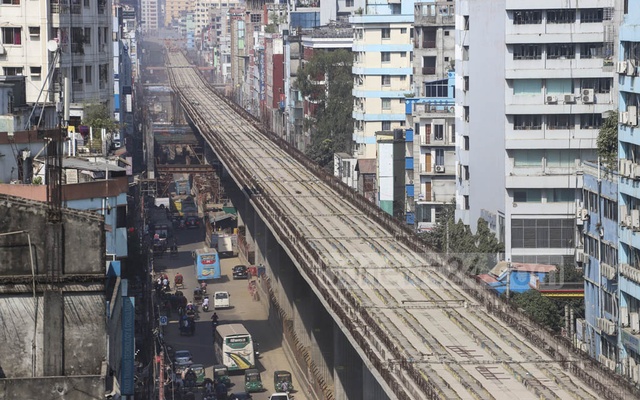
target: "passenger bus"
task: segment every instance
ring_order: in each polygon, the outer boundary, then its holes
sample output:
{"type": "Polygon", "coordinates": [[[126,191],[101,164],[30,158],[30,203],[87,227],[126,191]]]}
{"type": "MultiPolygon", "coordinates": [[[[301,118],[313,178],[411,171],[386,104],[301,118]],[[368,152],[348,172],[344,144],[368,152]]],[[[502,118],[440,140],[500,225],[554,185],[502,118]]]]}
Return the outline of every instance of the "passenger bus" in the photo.
{"type": "Polygon", "coordinates": [[[214,346],[214,351],[217,362],[226,366],[229,371],[244,370],[255,367],[255,359],[254,344],[251,336],[242,324],[223,324],[218,326],[215,333],[214,346]]]}
{"type": "Polygon", "coordinates": [[[200,282],[202,280],[219,279],[221,275],[220,259],[216,250],[208,248],[201,249],[197,249],[194,253],[194,260],[197,278],[200,282]]]}

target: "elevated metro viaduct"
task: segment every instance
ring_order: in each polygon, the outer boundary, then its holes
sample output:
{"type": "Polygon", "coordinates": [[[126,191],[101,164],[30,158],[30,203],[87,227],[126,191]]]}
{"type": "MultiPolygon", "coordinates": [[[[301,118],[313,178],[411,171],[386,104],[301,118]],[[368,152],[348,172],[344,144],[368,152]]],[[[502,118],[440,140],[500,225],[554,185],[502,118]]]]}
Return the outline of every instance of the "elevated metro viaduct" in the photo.
{"type": "Polygon", "coordinates": [[[343,187],[333,178],[281,143],[279,148],[269,141],[278,141],[259,130],[246,113],[215,95],[197,74],[188,70],[184,57],[177,54],[169,57],[175,67],[168,75],[192,124],[197,128],[214,151],[237,186],[236,190],[227,189],[239,212],[239,222],[245,227],[247,242],[254,245],[257,263],[265,264],[265,273],[260,282],[261,290],[269,295],[270,318],[283,332],[283,344],[298,362],[311,392],[328,399],[408,399],[498,398],[502,399],[577,398],[637,398],[637,391],[597,363],[585,357],[568,343],[545,331],[467,276],[452,262],[415,261],[414,256],[424,249],[387,216],[343,187]]]}

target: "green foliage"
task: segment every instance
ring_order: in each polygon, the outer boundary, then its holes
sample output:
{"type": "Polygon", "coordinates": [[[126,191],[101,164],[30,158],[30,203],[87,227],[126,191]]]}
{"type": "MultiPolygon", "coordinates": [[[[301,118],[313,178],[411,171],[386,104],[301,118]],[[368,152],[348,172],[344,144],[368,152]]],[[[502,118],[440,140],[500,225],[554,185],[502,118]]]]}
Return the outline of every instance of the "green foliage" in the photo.
{"type": "Polygon", "coordinates": [[[469,227],[464,225],[461,220],[455,223],[455,200],[442,206],[435,228],[422,236],[432,247],[441,252],[445,252],[456,258],[462,263],[462,267],[470,273],[475,274],[485,273],[495,266],[497,260],[495,254],[504,252],[504,247],[490,230],[487,222],[483,219],[478,219],[477,231],[474,236],[469,227]]]}
{"type": "Polygon", "coordinates": [[[33,178],[32,183],[34,185],[42,185],[43,183],[43,178],[41,176],[37,176],[33,178]]]}
{"type": "Polygon", "coordinates": [[[272,23],[265,26],[265,33],[276,33],[277,31],[277,25],[272,23]]]}
{"type": "Polygon", "coordinates": [[[618,113],[614,111],[610,111],[608,116],[604,121],[599,133],[597,140],[597,153],[602,161],[604,166],[611,171],[617,171],[618,143],[618,113]]]}
{"type": "Polygon", "coordinates": [[[554,331],[559,331],[562,326],[562,315],[559,311],[557,304],[552,299],[545,297],[539,292],[535,290],[529,290],[522,293],[513,293],[511,299],[517,307],[523,309],[525,313],[529,315],[532,319],[540,324],[548,327],[554,331]]]}
{"type": "Polygon", "coordinates": [[[118,124],[112,117],[107,107],[101,104],[90,104],[85,107],[84,117],[82,124],[93,128],[95,135],[95,130],[106,129],[109,133],[118,130],[118,124]]]}
{"type": "Polygon", "coordinates": [[[297,86],[302,95],[317,103],[318,107],[311,124],[311,141],[307,154],[321,166],[330,168],[333,160],[333,154],[337,152],[350,152],[351,140],[353,129],[353,120],[352,116],[353,104],[352,96],[353,80],[351,70],[353,59],[351,52],[342,49],[334,51],[321,51],[315,52],[311,60],[298,70],[297,86]],[[324,81],[324,84],[317,84],[318,81],[324,81]]]}

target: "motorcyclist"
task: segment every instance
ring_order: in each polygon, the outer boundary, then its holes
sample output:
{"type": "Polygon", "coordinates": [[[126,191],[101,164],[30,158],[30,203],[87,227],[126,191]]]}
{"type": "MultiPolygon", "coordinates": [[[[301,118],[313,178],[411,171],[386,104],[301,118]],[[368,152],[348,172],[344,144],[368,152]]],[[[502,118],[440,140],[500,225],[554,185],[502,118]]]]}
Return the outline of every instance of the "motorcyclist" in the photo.
{"type": "Polygon", "coordinates": [[[209,297],[205,297],[202,303],[202,308],[203,310],[208,311],[209,303],[209,297]]]}
{"type": "Polygon", "coordinates": [[[219,320],[217,313],[214,312],[211,318],[212,322],[212,325],[215,329],[218,324],[218,320],[219,320]]]}
{"type": "Polygon", "coordinates": [[[206,293],[207,285],[207,283],[205,282],[201,282],[200,285],[200,287],[203,293],[206,293]]]}

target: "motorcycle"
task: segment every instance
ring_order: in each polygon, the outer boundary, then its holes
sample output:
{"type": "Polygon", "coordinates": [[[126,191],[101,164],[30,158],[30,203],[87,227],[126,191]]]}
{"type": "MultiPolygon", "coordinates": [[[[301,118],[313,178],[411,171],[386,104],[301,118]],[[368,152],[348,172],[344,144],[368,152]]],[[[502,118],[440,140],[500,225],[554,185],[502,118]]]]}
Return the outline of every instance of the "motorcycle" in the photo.
{"type": "Polygon", "coordinates": [[[259,344],[258,342],[254,342],[254,350],[255,358],[259,358],[260,357],[259,344]]]}
{"type": "Polygon", "coordinates": [[[202,306],[203,313],[204,312],[208,312],[209,310],[209,298],[210,297],[206,296],[203,301],[202,306]]]}
{"type": "Polygon", "coordinates": [[[201,282],[200,287],[201,290],[203,294],[206,293],[207,287],[207,283],[205,282],[201,282]]]}

